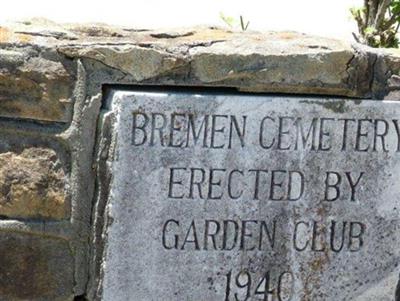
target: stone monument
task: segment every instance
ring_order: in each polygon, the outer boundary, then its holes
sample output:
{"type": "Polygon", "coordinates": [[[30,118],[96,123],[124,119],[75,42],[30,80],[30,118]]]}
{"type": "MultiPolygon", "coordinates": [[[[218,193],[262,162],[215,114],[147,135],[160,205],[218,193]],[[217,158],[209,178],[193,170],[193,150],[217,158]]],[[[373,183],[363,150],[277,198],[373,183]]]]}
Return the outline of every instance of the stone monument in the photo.
{"type": "Polygon", "coordinates": [[[109,223],[107,233],[104,265],[103,300],[286,300],[368,300],[392,297],[398,280],[397,264],[400,250],[399,214],[400,132],[399,121],[400,103],[324,98],[185,93],[166,91],[157,93],[116,91],[110,94],[107,104],[114,117],[113,139],[115,144],[111,189],[107,211],[109,223]],[[375,283],[379,283],[373,293],[368,289],[375,283]]]}
{"type": "Polygon", "coordinates": [[[47,20],[35,19],[1,25],[0,33],[0,300],[15,301],[115,301],[180,300],[201,301],[338,301],[400,301],[399,268],[399,142],[400,58],[396,50],[378,50],[356,44],[291,32],[238,32],[212,27],[159,30],[120,28],[104,25],[57,24],[47,20]]]}

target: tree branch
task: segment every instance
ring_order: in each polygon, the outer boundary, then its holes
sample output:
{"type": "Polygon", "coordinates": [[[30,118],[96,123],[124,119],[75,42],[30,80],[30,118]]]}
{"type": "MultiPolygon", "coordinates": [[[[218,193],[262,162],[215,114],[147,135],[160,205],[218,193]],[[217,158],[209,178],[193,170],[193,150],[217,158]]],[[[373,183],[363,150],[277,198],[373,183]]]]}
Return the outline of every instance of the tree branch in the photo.
{"type": "Polygon", "coordinates": [[[369,10],[368,23],[368,27],[375,27],[375,23],[374,23],[377,12],[379,0],[369,0],[368,3],[369,10]]]}
{"type": "Polygon", "coordinates": [[[361,43],[361,42],[358,36],[353,32],[352,33],[352,34],[354,38],[357,43],[361,43]]]}
{"type": "Polygon", "coordinates": [[[397,14],[393,14],[390,18],[389,20],[388,20],[381,26],[382,30],[386,30],[388,29],[396,23],[400,16],[397,14]]]}
{"type": "Polygon", "coordinates": [[[387,10],[390,4],[391,0],[383,0],[379,5],[375,19],[375,27],[376,29],[380,29],[383,23],[385,16],[387,10]]]}
{"type": "Polygon", "coordinates": [[[398,32],[400,27],[400,23],[398,23],[396,27],[394,35],[396,36],[398,32]]]}
{"type": "Polygon", "coordinates": [[[364,0],[364,27],[366,28],[368,26],[369,18],[369,0],[364,0]]]}

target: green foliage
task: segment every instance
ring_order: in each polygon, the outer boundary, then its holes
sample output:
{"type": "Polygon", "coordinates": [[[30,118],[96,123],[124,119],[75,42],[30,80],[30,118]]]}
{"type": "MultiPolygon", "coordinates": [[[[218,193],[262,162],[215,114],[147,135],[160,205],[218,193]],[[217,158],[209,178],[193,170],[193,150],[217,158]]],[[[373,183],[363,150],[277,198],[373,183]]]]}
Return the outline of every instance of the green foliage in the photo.
{"type": "Polygon", "coordinates": [[[350,11],[351,13],[354,17],[357,16],[361,15],[365,10],[365,7],[353,7],[349,9],[351,10],[350,11]]]}
{"type": "Polygon", "coordinates": [[[397,35],[400,24],[400,0],[364,0],[364,6],[360,8],[352,8],[350,11],[358,26],[358,35],[354,35],[357,41],[373,47],[395,48],[399,48],[399,41],[397,35]]]}
{"type": "Polygon", "coordinates": [[[375,30],[375,28],[373,27],[366,27],[364,31],[364,32],[366,35],[370,35],[374,34],[375,30]]]}
{"type": "MultiPolygon", "coordinates": [[[[400,15],[400,0],[394,0],[392,1],[391,1],[390,5],[391,13],[398,16],[400,15]]],[[[399,17],[397,17],[397,21],[400,21],[399,17]]]]}
{"type": "Polygon", "coordinates": [[[248,28],[250,23],[248,20],[246,23],[242,15],[240,15],[239,20],[233,17],[224,15],[221,11],[220,14],[220,18],[228,27],[232,28],[239,27],[239,25],[242,31],[246,31],[248,28]]]}
{"type": "Polygon", "coordinates": [[[227,25],[231,28],[235,27],[234,26],[235,20],[236,19],[230,16],[225,16],[221,11],[220,13],[220,19],[227,25]]]}

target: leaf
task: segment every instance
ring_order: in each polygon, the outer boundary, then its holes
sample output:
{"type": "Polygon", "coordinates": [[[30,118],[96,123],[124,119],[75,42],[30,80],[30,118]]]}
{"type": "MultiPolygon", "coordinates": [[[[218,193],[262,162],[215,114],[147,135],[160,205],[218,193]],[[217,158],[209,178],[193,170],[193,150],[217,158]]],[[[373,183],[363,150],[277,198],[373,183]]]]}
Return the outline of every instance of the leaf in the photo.
{"type": "Polygon", "coordinates": [[[398,0],[394,0],[396,1],[392,1],[390,5],[390,8],[393,15],[400,15],[400,1],[398,0]]]}
{"type": "Polygon", "coordinates": [[[369,34],[371,35],[375,33],[375,28],[373,27],[366,27],[364,31],[365,34],[369,34]]]}
{"type": "Polygon", "coordinates": [[[235,23],[235,19],[234,18],[230,16],[225,16],[221,11],[220,13],[220,19],[226,23],[229,27],[233,27],[234,23],[235,23]]]}
{"type": "Polygon", "coordinates": [[[361,12],[362,14],[365,10],[364,8],[360,7],[351,7],[350,10],[351,14],[355,17],[361,15],[361,12]]]}

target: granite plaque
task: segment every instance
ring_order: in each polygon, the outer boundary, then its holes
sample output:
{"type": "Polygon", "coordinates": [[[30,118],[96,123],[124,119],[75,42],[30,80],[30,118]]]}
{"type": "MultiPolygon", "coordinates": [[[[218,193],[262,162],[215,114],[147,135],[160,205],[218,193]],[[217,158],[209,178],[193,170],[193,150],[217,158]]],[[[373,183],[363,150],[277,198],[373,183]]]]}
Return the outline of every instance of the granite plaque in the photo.
{"type": "Polygon", "coordinates": [[[103,300],[234,301],[257,300],[269,301],[324,300],[395,300],[396,288],[399,278],[400,231],[400,104],[396,102],[303,97],[175,93],[114,91],[107,100],[107,109],[115,116],[114,131],[115,151],[111,169],[113,174],[107,208],[108,219],[103,266],[103,300]]]}

